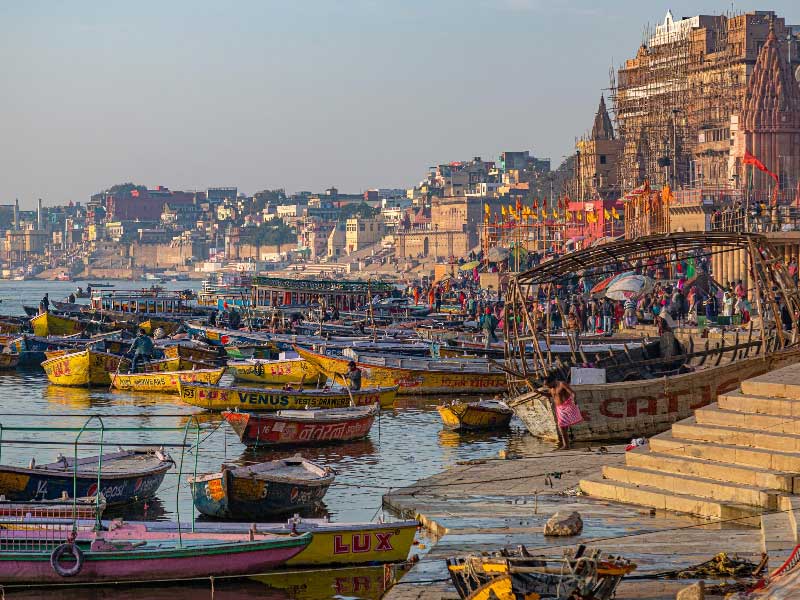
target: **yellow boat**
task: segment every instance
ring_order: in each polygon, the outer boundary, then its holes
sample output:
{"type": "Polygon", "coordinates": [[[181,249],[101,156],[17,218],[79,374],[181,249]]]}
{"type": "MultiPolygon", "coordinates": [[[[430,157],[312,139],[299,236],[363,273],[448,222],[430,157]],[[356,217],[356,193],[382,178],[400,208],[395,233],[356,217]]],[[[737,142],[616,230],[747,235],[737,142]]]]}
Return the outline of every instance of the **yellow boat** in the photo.
{"type": "Polygon", "coordinates": [[[363,388],[357,391],[349,391],[345,389],[266,389],[235,387],[226,387],[192,384],[185,384],[180,382],[180,399],[188,404],[211,410],[221,411],[237,409],[252,411],[302,410],[308,407],[321,408],[343,408],[351,405],[351,401],[357,406],[370,406],[380,402],[381,407],[388,407],[392,405],[397,392],[397,387],[363,388]]]}
{"type": "MultiPolygon", "coordinates": [[[[357,598],[361,600],[378,600],[383,597],[386,591],[385,572],[384,565],[329,568],[314,570],[305,569],[286,572],[281,571],[251,577],[247,579],[263,584],[270,589],[280,590],[293,600],[318,600],[322,598],[357,598]]],[[[255,594],[250,597],[261,597],[255,594]]]]}
{"type": "MultiPolygon", "coordinates": [[[[390,386],[399,386],[399,393],[430,394],[448,394],[493,393],[506,391],[506,378],[504,373],[492,368],[486,363],[471,364],[460,361],[387,357],[385,366],[361,361],[355,362],[362,373],[362,385],[371,387],[390,386]],[[391,361],[398,366],[389,365],[391,361]]],[[[297,347],[298,354],[312,364],[327,376],[337,381],[341,381],[348,369],[349,358],[330,356],[297,347]]]]}
{"type": "Polygon", "coordinates": [[[313,365],[304,359],[298,357],[281,360],[250,359],[239,361],[229,361],[228,366],[233,372],[234,378],[239,381],[274,384],[300,383],[311,384],[315,383],[320,373],[313,365]]]}
{"type": "Polygon", "coordinates": [[[140,392],[156,392],[179,393],[179,382],[190,383],[196,383],[217,384],[225,372],[225,367],[215,369],[208,369],[127,374],[115,373],[111,375],[111,385],[116,389],[140,392]]]}
{"type": "Polygon", "coordinates": [[[178,322],[156,319],[149,319],[140,323],[139,327],[145,330],[148,335],[151,335],[155,329],[160,328],[168,335],[174,334],[180,326],[178,322]]]}
{"type": "Polygon", "coordinates": [[[126,370],[130,363],[127,359],[111,354],[90,350],[82,350],[47,359],[42,364],[49,381],[54,384],[68,386],[108,386],[111,382],[111,374],[121,369],[126,370]]]}
{"type": "Polygon", "coordinates": [[[183,358],[199,362],[205,362],[211,364],[215,364],[219,357],[218,353],[214,350],[206,348],[178,344],[176,345],[168,346],[164,348],[164,353],[167,358],[183,358]]]}
{"type": "Polygon", "coordinates": [[[81,323],[76,320],[52,315],[48,311],[29,319],[35,336],[46,337],[51,335],[58,336],[64,336],[73,335],[82,331],[83,327],[81,323]]]}
{"type": "Polygon", "coordinates": [[[469,403],[456,401],[436,407],[446,429],[457,431],[475,431],[507,428],[513,415],[513,411],[503,402],[495,400],[483,400],[469,403]]]}

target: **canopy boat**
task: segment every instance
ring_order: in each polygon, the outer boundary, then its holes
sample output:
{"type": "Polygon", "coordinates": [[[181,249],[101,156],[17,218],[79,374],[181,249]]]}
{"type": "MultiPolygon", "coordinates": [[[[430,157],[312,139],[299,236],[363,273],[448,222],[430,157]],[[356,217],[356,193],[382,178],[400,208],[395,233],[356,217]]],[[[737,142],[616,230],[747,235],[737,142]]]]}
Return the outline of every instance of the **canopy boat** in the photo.
{"type": "Polygon", "coordinates": [[[251,359],[240,361],[228,361],[228,366],[233,372],[235,380],[240,381],[273,384],[301,383],[312,384],[318,379],[320,372],[304,359],[299,357],[276,360],[251,359]]]}
{"type": "Polygon", "coordinates": [[[507,332],[507,354],[505,365],[511,398],[507,403],[534,436],[555,441],[560,436],[553,401],[543,385],[549,375],[573,383],[574,399],[584,421],[568,427],[568,436],[575,441],[622,439],[654,435],[668,430],[674,422],[691,416],[694,410],[713,402],[718,395],[736,389],[741,381],[771,370],[800,362],[800,346],[796,321],[791,332],[783,330],[778,302],[772,290],[781,290],[781,299],[791,315],[800,309],[800,297],[779,256],[763,234],[708,232],[659,235],[615,242],[573,253],[541,265],[512,279],[507,296],[506,317],[518,319],[520,326],[507,332]],[[750,287],[754,305],[761,316],[754,316],[748,327],[717,334],[707,334],[697,343],[689,331],[668,328],[654,346],[648,345],[639,354],[611,353],[592,360],[573,348],[570,357],[554,360],[528,342],[542,338],[527,306],[537,286],[557,281],[584,269],[593,268],[606,272],[625,262],[631,263],[659,254],[671,254],[677,259],[712,252],[735,252],[742,256],[751,274],[750,287]],[[578,383],[584,374],[591,375],[597,382],[578,383]],[[591,361],[592,373],[581,369],[591,361]]]}
{"type": "Polygon", "coordinates": [[[477,402],[465,402],[457,401],[437,406],[437,410],[443,422],[445,428],[454,431],[473,431],[508,428],[513,412],[506,403],[498,400],[481,400],[477,402]]]}
{"type": "Polygon", "coordinates": [[[348,406],[352,403],[358,406],[371,406],[378,403],[384,408],[393,404],[397,391],[397,386],[389,387],[363,388],[357,391],[344,388],[318,389],[296,389],[228,387],[180,383],[180,395],[183,402],[206,409],[222,411],[232,409],[240,409],[252,411],[272,411],[292,409],[304,409],[308,407],[321,408],[340,408],[348,406]]]}
{"type": "Polygon", "coordinates": [[[45,524],[36,529],[2,531],[0,538],[2,557],[0,564],[0,579],[7,585],[21,584],[54,585],[109,582],[153,582],[166,580],[237,576],[262,573],[280,566],[303,550],[311,542],[312,534],[284,535],[264,534],[258,540],[238,539],[221,540],[212,535],[205,537],[185,531],[171,539],[151,539],[145,527],[131,528],[124,539],[105,531],[80,531],[73,542],[71,527],[62,525],[60,531],[53,532],[54,524],[45,524]]]}
{"type": "Polygon", "coordinates": [[[108,386],[111,382],[111,374],[122,369],[127,370],[130,364],[129,360],[119,356],[103,352],[88,349],[57,356],[45,360],[42,364],[49,381],[54,384],[69,386],[108,386]]]}
{"type": "Polygon", "coordinates": [[[17,353],[12,353],[2,352],[0,355],[0,370],[6,370],[15,369],[18,365],[20,361],[20,355],[17,353]]]}
{"type": "Polygon", "coordinates": [[[78,333],[84,329],[83,324],[78,320],[54,315],[49,312],[45,312],[30,319],[31,326],[36,336],[45,337],[52,335],[58,336],[65,335],[72,335],[78,333]]]}
{"type": "Polygon", "coordinates": [[[140,323],[154,319],[179,322],[188,319],[209,314],[209,309],[191,304],[190,296],[184,291],[165,291],[159,288],[131,290],[93,291],[90,306],[93,311],[107,317],[118,319],[130,319],[140,323]]]}
{"type": "Polygon", "coordinates": [[[215,369],[206,369],[127,374],[111,373],[111,386],[115,389],[138,392],[156,392],[179,393],[179,382],[192,383],[217,384],[225,372],[225,367],[215,369]]]}
{"type": "Polygon", "coordinates": [[[221,472],[189,479],[194,505],[203,514],[217,518],[248,521],[259,521],[268,516],[290,512],[314,506],[321,501],[335,477],[331,469],[317,465],[298,456],[240,467],[231,468],[223,465],[221,472]]]}
{"type": "Polygon", "coordinates": [[[71,458],[60,456],[58,462],[37,466],[33,461],[28,468],[0,465],[0,495],[4,495],[7,499],[20,501],[58,499],[65,497],[75,497],[94,496],[98,490],[98,467],[100,471],[100,481],[99,490],[109,507],[152,497],[163,481],[166,472],[173,466],[174,462],[169,455],[161,451],[123,450],[119,452],[78,459],[77,463],[71,458]]]}
{"type": "Polygon", "coordinates": [[[579,546],[575,551],[569,550],[561,557],[531,555],[523,545],[517,552],[507,550],[501,555],[490,556],[482,555],[447,559],[448,572],[460,598],[467,600],[528,600],[534,598],[561,600],[611,600],[615,597],[616,589],[624,577],[636,569],[636,565],[626,560],[611,557],[601,560],[599,551],[592,551],[587,555],[584,546],[579,546]]]}
{"type": "Polygon", "coordinates": [[[258,446],[290,446],[349,441],[366,437],[379,411],[378,405],[327,409],[283,410],[272,413],[256,413],[229,411],[223,413],[223,417],[229,422],[244,444],[258,446]]]}
{"type": "MultiPolygon", "coordinates": [[[[382,357],[359,354],[359,359],[355,361],[362,374],[362,384],[368,386],[399,386],[399,393],[436,394],[494,393],[506,390],[506,382],[504,373],[486,361],[475,361],[471,363],[460,361],[397,357],[382,357]]],[[[331,356],[298,347],[296,349],[297,353],[329,377],[340,381],[348,369],[349,358],[331,356]]]]}

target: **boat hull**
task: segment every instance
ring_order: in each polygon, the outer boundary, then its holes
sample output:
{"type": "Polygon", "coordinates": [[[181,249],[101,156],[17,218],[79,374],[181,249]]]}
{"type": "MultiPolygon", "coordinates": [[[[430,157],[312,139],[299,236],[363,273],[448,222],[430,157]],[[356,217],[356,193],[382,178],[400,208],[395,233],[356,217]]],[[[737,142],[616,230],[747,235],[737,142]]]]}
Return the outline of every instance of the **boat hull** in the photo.
{"type": "MultiPolygon", "coordinates": [[[[612,440],[654,435],[668,430],[673,423],[692,416],[694,410],[715,401],[717,396],[736,389],[743,380],[786,366],[800,362],[800,349],[794,348],[767,355],[738,360],[729,364],[666,378],[595,385],[574,385],[575,400],[585,421],[569,428],[570,439],[577,441],[612,440]]],[[[536,392],[529,392],[508,403],[510,407],[532,435],[552,441],[558,441],[558,431],[550,399],[536,392]]]]}
{"type": "Polygon", "coordinates": [[[50,382],[57,385],[72,386],[108,386],[111,382],[111,374],[122,369],[127,369],[130,363],[127,359],[115,355],[89,350],[84,350],[54,357],[43,362],[42,366],[50,382]]]}
{"type": "Polygon", "coordinates": [[[20,355],[15,353],[0,353],[0,370],[8,370],[13,369],[17,367],[20,361],[20,355]]]}
{"type": "MultiPolygon", "coordinates": [[[[254,574],[273,569],[284,564],[308,545],[311,535],[302,535],[294,538],[289,537],[259,541],[199,544],[187,544],[183,547],[114,551],[85,551],[83,567],[78,574],[69,578],[69,583],[85,583],[129,581],[149,581],[197,578],[254,574]]],[[[0,579],[7,584],[31,583],[44,584],[62,584],[66,581],[52,569],[50,562],[50,553],[2,552],[0,556],[0,579]]]]}
{"type": "Polygon", "coordinates": [[[194,383],[217,384],[225,372],[225,368],[213,369],[191,370],[182,371],[126,374],[115,373],[111,375],[111,384],[115,389],[139,392],[179,393],[179,382],[186,383],[194,383]]]}
{"type": "Polygon", "coordinates": [[[79,321],[53,315],[48,312],[46,312],[31,318],[30,322],[33,330],[36,336],[45,337],[49,335],[63,336],[64,335],[73,335],[82,331],[83,327],[79,321]]]}
{"type": "Polygon", "coordinates": [[[476,403],[457,403],[439,406],[437,408],[445,429],[456,431],[477,431],[507,428],[513,415],[512,411],[481,406],[476,403]]]}
{"type": "MultiPolygon", "coordinates": [[[[181,400],[186,403],[210,410],[222,411],[232,409],[251,411],[273,411],[295,409],[303,409],[307,407],[322,408],[343,408],[351,405],[351,395],[346,391],[305,390],[293,390],[219,387],[190,384],[180,384],[181,400]]],[[[392,406],[397,392],[396,386],[372,389],[364,389],[352,392],[352,401],[357,406],[371,406],[378,403],[383,407],[392,406]]]]}
{"type": "Polygon", "coordinates": [[[233,372],[235,380],[240,381],[280,385],[305,382],[314,383],[321,373],[312,364],[301,358],[282,360],[264,360],[254,359],[242,362],[233,362],[228,365],[233,372]]]}
{"type": "Polygon", "coordinates": [[[268,413],[260,414],[233,412],[224,413],[225,419],[229,422],[244,444],[254,446],[291,446],[350,441],[366,437],[371,429],[377,411],[362,412],[356,417],[343,416],[339,418],[317,422],[286,418],[268,413]]]}
{"type": "MultiPolygon", "coordinates": [[[[450,394],[495,393],[507,390],[505,374],[496,371],[480,372],[471,371],[410,369],[378,366],[367,363],[356,362],[362,373],[362,385],[370,387],[389,386],[397,386],[400,394],[450,394]]],[[[327,376],[337,381],[341,381],[347,371],[349,359],[323,355],[298,348],[297,352],[327,376]]]]}
{"type": "Polygon", "coordinates": [[[304,508],[312,507],[321,501],[333,481],[332,477],[320,482],[311,481],[301,482],[270,480],[253,477],[237,477],[230,471],[223,471],[213,478],[206,477],[198,481],[190,481],[194,504],[198,511],[209,516],[223,519],[259,521],[268,516],[292,513],[304,508]]]}

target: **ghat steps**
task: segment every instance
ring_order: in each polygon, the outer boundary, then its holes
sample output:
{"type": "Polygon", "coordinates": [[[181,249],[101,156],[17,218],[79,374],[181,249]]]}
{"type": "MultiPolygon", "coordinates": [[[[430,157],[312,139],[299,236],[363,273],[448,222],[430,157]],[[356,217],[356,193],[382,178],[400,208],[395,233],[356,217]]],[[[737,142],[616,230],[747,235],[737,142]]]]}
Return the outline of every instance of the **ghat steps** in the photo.
{"type": "Polygon", "coordinates": [[[670,431],[651,437],[649,446],[627,452],[625,466],[605,466],[600,476],[580,481],[582,490],[591,496],[608,500],[686,513],[717,521],[730,521],[762,527],[765,549],[779,555],[800,541],[798,534],[800,495],[800,365],[793,365],[742,382],[740,390],[719,396],[717,403],[695,410],[695,416],[674,424],[670,431]]]}

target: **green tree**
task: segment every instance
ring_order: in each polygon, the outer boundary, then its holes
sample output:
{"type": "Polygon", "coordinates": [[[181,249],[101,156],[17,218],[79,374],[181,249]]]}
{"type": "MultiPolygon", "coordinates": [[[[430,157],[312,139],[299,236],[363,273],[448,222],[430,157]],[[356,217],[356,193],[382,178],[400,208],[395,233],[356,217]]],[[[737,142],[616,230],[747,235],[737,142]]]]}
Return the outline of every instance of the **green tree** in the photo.
{"type": "Polygon", "coordinates": [[[126,183],[116,184],[110,187],[101,193],[110,194],[124,194],[129,193],[134,190],[142,191],[146,191],[147,187],[143,185],[140,185],[129,182],[126,183]]]}
{"type": "Polygon", "coordinates": [[[340,213],[340,218],[343,220],[357,216],[364,218],[369,218],[378,214],[379,209],[371,207],[367,204],[363,202],[359,204],[352,203],[348,204],[341,208],[340,213]]]}

